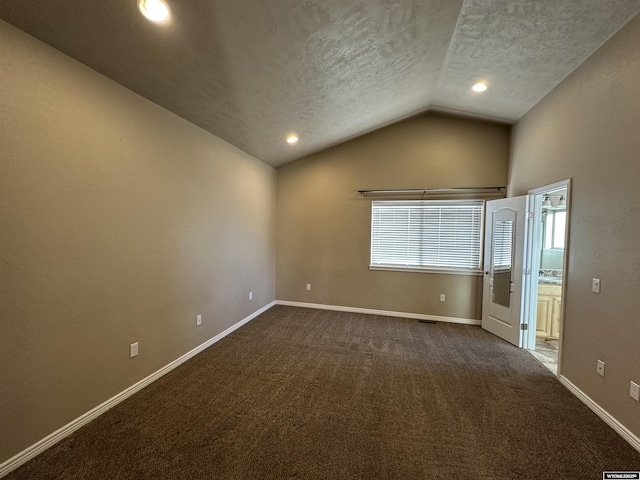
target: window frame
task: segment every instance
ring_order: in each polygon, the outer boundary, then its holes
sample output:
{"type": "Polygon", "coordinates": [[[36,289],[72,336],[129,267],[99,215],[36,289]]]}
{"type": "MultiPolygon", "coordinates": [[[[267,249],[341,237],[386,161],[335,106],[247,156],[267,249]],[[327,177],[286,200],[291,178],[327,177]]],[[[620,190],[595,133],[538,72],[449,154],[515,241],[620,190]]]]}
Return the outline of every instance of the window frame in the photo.
{"type": "Polygon", "coordinates": [[[566,209],[546,209],[544,214],[543,231],[543,235],[542,250],[564,250],[566,233],[566,209]],[[563,229],[562,242],[561,242],[556,242],[557,230],[557,222],[558,224],[557,215],[562,213],[565,217],[562,223],[564,225],[563,229]],[[547,247],[548,236],[550,236],[550,242],[551,246],[547,247]],[[562,246],[557,246],[558,243],[562,246]]]}
{"type": "MultiPolygon", "coordinates": [[[[476,198],[472,199],[444,200],[397,200],[371,201],[369,266],[369,270],[445,274],[479,276],[483,275],[485,228],[485,219],[486,201],[476,198]],[[409,265],[405,266],[398,264],[375,264],[373,260],[374,244],[374,222],[375,210],[374,208],[376,204],[388,204],[399,206],[415,206],[424,205],[428,206],[441,207],[454,205],[479,207],[479,230],[478,237],[478,266],[470,268],[440,267],[433,265],[418,266],[414,265],[409,265]]],[[[441,242],[439,235],[437,242],[441,242]]]]}

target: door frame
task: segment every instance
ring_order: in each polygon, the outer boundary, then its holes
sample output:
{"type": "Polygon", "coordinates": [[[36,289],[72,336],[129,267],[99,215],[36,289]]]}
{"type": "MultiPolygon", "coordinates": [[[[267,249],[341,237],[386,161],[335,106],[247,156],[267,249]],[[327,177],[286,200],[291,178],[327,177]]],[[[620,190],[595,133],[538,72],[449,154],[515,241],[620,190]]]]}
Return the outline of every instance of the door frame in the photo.
{"type": "Polygon", "coordinates": [[[542,203],[544,195],[566,187],[566,223],[563,266],[563,279],[561,295],[560,320],[558,347],[558,363],[557,376],[561,376],[562,368],[562,358],[565,314],[566,308],[566,292],[569,251],[571,207],[571,190],[572,178],[533,189],[528,192],[531,197],[530,204],[532,208],[533,224],[528,233],[528,240],[526,244],[526,262],[528,270],[525,276],[524,297],[525,318],[528,324],[527,337],[525,341],[525,348],[535,351],[536,337],[537,305],[538,291],[537,273],[532,270],[539,267],[541,259],[542,239],[542,203]]]}

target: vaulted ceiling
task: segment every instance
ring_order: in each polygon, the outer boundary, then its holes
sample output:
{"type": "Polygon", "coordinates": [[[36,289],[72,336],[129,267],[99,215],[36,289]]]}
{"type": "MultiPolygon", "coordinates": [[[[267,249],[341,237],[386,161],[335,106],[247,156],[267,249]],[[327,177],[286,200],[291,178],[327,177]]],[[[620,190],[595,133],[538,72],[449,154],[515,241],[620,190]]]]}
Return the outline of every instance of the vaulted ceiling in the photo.
{"type": "Polygon", "coordinates": [[[151,23],[139,14],[136,0],[1,0],[0,17],[121,84],[275,167],[430,108],[462,112],[508,121],[516,121],[640,11],[638,0],[182,0],[166,0],[172,14],[165,24],[151,23]],[[485,81],[490,88],[481,95],[469,89],[477,81],[485,81]],[[297,145],[288,145],[284,138],[293,131],[301,138],[297,145]]]}

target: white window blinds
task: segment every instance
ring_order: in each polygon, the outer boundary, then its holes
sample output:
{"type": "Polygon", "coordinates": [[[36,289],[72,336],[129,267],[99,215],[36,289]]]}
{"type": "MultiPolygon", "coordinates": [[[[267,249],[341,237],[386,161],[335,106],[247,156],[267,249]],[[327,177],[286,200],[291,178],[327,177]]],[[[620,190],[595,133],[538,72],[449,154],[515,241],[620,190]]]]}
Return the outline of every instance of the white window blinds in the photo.
{"type": "Polygon", "coordinates": [[[483,206],[483,201],[380,201],[372,203],[371,258],[371,267],[383,267],[405,269],[418,269],[464,271],[480,271],[481,266],[483,206]]]}
{"type": "Polygon", "coordinates": [[[512,265],[513,249],[513,221],[497,221],[493,227],[493,239],[494,243],[493,248],[493,260],[494,270],[501,271],[510,270],[512,265]]]}

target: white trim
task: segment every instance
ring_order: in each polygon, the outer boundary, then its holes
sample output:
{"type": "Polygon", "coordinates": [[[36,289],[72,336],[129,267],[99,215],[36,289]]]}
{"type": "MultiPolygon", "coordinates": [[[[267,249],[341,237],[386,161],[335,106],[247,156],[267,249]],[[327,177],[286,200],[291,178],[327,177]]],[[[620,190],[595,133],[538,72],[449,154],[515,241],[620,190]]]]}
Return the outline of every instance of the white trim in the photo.
{"type": "Polygon", "coordinates": [[[483,276],[483,270],[452,270],[429,268],[413,268],[409,267],[405,268],[400,266],[394,267],[375,265],[370,265],[368,270],[377,271],[383,271],[406,272],[415,273],[438,274],[456,275],[475,276],[483,276]]]}
{"type": "Polygon", "coordinates": [[[274,306],[277,302],[273,301],[190,351],[143,379],[106,401],[67,424],[6,461],[0,464],[0,479],[33,458],[118,404],[136,393],[177,367],[261,314],[274,306]]]}
{"type": "Polygon", "coordinates": [[[300,302],[281,300],[276,300],[276,304],[279,305],[326,310],[338,311],[397,317],[424,320],[431,320],[440,322],[461,324],[470,325],[480,325],[481,321],[476,319],[472,319],[413,313],[392,311],[370,309],[357,307],[340,306],[300,302]]]}
{"type": "Polygon", "coordinates": [[[528,191],[528,194],[533,195],[543,194],[562,189],[562,188],[570,186],[572,178],[567,179],[559,181],[552,184],[547,185],[532,189],[528,191]]]}
{"type": "Polygon", "coordinates": [[[612,428],[622,437],[635,449],[640,452],[640,438],[634,434],[616,419],[565,377],[561,375],[557,377],[563,385],[606,423],[612,428]]]}

